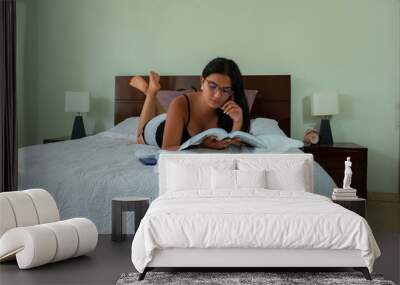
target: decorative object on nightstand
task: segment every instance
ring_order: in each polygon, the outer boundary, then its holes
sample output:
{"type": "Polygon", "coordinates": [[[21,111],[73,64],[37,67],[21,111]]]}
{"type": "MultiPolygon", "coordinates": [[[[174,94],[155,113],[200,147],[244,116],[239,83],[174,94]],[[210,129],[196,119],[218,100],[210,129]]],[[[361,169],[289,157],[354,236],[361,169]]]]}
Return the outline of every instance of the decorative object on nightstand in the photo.
{"type": "Polygon", "coordinates": [[[357,190],[351,187],[352,171],[351,169],[352,163],[349,156],[344,163],[345,165],[344,177],[343,182],[343,188],[334,188],[333,194],[332,195],[332,199],[349,200],[356,198],[357,198],[357,190]]]}
{"type": "Polygon", "coordinates": [[[320,164],[333,179],[337,186],[342,186],[343,180],[343,163],[350,155],[352,163],[352,168],[355,174],[352,178],[352,182],[351,183],[353,188],[357,189],[357,196],[363,198],[367,198],[367,165],[368,149],[360,145],[352,143],[336,143],[332,145],[305,145],[302,149],[305,153],[309,153],[313,154],[314,160],[320,164]]]}
{"type": "Polygon", "coordinates": [[[313,116],[322,116],[321,121],[319,135],[319,144],[325,144],[332,145],[333,141],[329,118],[330,120],[330,115],[331,116],[339,113],[338,102],[338,96],[336,92],[324,92],[322,93],[314,93],[311,99],[311,112],[313,116]]]}
{"type": "Polygon", "coordinates": [[[345,163],[344,161],[345,167],[344,177],[343,184],[343,189],[352,189],[350,185],[351,185],[352,174],[352,170],[351,169],[352,163],[349,156],[348,158],[347,156],[345,163]]]}
{"type": "Polygon", "coordinates": [[[342,206],[343,207],[356,213],[364,218],[366,218],[367,213],[366,208],[366,199],[360,198],[351,198],[353,199],[348,200],[350,199],[342,200],[344,199],[332,199],[333,202],[342,206]]]}
{"type": "Polygon", "coordinates": [[[332,199],[349,200],[353,199],[358,198],[356,189],[348,189],[338,188],[334,188],[332,195],[332,199]]]}
{"type": "Polygon", "coordinates": [[[67,91],[65,94],[65,112],[73,112],[77,113],[74,121],[73,128],[71,136],[71,139],[78,139],[86,136],[82,115],[82,113],[88,113],[90,110],[90,92],[73,92],[67,91]]]}
{"type": "Polygon", "coordinates": [[[317,130],[313,129],[307,129],[305,132],[304,137],[303,139],[304,143],[309,144],[317,144],[319,141],[319,134],[317,130]]]}
{"type": "Polygon", "coordinates": [[[138,197],[122,197],[118,198],[112,198],[112,241],[122,241],[126,239],[126,211],[135,211],[135,233],[139,226],[140,222],[144,216],[149,206],[150,202],[150,198],[138,197]]]}

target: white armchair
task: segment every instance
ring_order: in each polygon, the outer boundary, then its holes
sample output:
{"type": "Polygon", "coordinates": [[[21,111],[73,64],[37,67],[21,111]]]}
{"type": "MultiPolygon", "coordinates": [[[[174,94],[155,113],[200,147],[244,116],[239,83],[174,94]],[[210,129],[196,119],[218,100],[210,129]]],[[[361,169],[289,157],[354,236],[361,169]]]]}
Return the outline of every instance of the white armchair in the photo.
{"type": "Polygon", "coordinates": [[[0,193],[0,262],[16,259],[20,269],[26,269],[78,256],[83,255],[95,249],[98,239],[98,234],[97,229],[93,222],[85,218],[77,218],[61,221],[60,220],[58,208],[53,198],[46,190],[40,189],[31,189],[29,190],[0,193]]]}

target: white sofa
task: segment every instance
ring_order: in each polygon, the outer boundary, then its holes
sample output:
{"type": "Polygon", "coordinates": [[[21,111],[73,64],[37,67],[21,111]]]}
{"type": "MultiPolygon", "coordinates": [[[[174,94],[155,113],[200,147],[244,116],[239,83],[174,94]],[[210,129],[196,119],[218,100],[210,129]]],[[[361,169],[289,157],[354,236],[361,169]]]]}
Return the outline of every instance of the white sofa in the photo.
{"type": "Polygon", "coordinates": [[[16,259],[20,269],[27,269],[77,256],[83,255],[95,249],[98,238],[98,233],[95,224],[86,218],[76,218],[60,221],[59,211],[53,198],[46,190],[40,189],[28,189],[30,190],[7,192],[0,193],[0,262],[16,259]]]}

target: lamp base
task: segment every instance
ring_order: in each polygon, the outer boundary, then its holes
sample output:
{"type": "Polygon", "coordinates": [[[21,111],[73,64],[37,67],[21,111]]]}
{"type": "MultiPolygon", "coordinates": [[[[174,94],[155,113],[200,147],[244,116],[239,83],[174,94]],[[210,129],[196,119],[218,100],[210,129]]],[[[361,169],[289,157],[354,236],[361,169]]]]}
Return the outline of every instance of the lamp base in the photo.
{"type": "Polygon", "coordinates": [[[319,135],[320,137],[319,144],[330,145],[334,144],[333,143],[332,133],[331,130],[330,123],[329,119],[321,119],[320,131],[319,135]]]}
{"type": "Polygon", "coordinates": [[[75,117],[74,121],[73,128],[71,136],[71,139],[77,139],[81,138],[86,137],[86,134],[83,122],[83,120],[82,116],[79,115],[75,117]]]}

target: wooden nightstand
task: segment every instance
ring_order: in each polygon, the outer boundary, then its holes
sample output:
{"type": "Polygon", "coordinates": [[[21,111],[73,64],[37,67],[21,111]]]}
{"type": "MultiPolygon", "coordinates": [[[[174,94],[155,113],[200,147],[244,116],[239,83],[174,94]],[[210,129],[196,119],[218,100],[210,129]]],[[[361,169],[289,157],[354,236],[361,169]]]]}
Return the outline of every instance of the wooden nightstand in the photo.
{"type": "Polygon", "coordinates": [[[367,158],[368,148],[352,143],[336,143],[332,145],[306,145],[301,149],[306,153],[310,153],[314,155],[314,160],[320,164],[334,180],[338,187],[342,187],[344,175],[344,162],[349,155],[351,157],[353,173],[351,187],[358,189],[357,190],[357,196],[361,198],[367,198],[367,158]]]}
{"type": "Polygon", "coordinates": [[[348,200],[340,200],[332,199],[333,202],[338,204],[347,209],[352,211],[356,213],[364,218],[366,218],[366,200],[361,198],[354,198],[356,199],[348,200]]]}
{"type": "MultiPolygon", "coordinates": [[[[44,139],[43,141],[43,144],[58,142],[69,140],[71,139],[70,136],[65,136],[61,137],[48,139],[44,139]]],[[[86,137],[88,136],[92,136],[94,134],[87,134],[86,137]]]]}
{"type": "Polygon", "coordinates": [[[61,137],[48,139],[44,139],[43,141],[43,144],[58,142],[65,141],[70,139],[70,136],[65,136],[61,137]]]}

